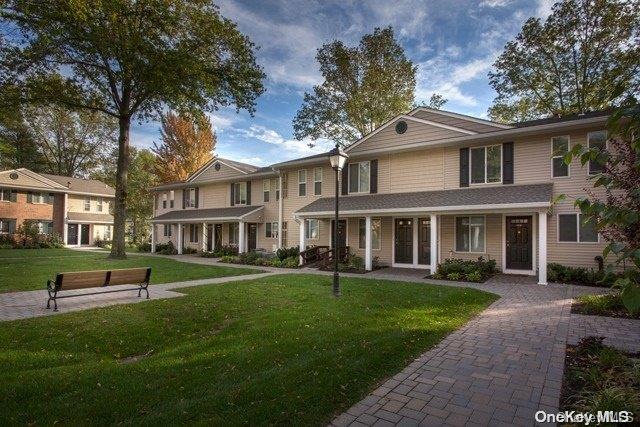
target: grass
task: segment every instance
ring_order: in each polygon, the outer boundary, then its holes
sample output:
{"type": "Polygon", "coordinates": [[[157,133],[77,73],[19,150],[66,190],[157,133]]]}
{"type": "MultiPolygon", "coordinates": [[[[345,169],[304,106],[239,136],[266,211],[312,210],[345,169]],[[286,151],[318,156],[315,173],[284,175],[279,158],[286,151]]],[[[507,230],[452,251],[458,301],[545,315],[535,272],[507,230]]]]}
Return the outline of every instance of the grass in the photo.
{"type": "Polygon", "coordinates": [[[323,425],[373,390],[378,383],[402,370],[408,363],[497,299],[495,295],[471,289],[343,277],[341,299],[331,297],[331,277],[312,275],[282,275],[256,280],[185,289],[186,297],[142,303],[5,323],[0,327],[0,406],[5,422],[12,424],[89,424],[99,419],[101,424],[141,424],[146,425],[191,423],[221,425],[256,424],[323,425]]]}
{"type": "Polygon", "coordinates": [[[587,315],[594,315],[614,317],[633,318],[640,318],[640,315],[632,315],[625,307],[618,292],[613,294],[597,295],[585,295],[576,297],[575,302],[572,306],[572,312],[587,315]]]}
{"type": "Polygon", "coordinates": [[[595,413],[599,411],[630,411],[634,413],[634,418],[640,411],[640,358],[636,355],[631,355],[610,347],[602,345],[602,338],[589,337],[584,339],[576,346],[567,348],[567,354],[565,364],[565,375],[563,386],[560,410],[595,413]]]}
{"type": "Polygon", "coordinates": [[[213,266],[179,262],[174,260],[160,257],[131,256],[125,260],[114,260],[108,259],[108,255],[100,252],[86,252],[67,249],[5,249],[0,251],[0,292],[45,289],[47,279],[55,278],[56,272],[110,269],[147,266],[152,268],[151,282],[155,284],[197,279],[221,277],[255,273],[256,269],[238,268],[217,265],[213,266]]]}

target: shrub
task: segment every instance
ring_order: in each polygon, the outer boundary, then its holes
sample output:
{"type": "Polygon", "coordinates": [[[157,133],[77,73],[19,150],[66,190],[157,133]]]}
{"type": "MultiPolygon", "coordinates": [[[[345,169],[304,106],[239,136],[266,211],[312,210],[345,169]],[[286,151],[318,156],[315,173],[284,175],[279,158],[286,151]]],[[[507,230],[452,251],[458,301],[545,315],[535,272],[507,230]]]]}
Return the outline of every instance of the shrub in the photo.
{"type": "Polygon", "coordinates": [[[466,280],[472,282],[482,282],[483,280],[483,275],[477,270],[473,271],[473,272],[466,274],[466,280]]]}
{"type": "Polygon", "coordinates": [[[169,241],[168,243],[164,244],[157,244],[156,247],[156,253],[166,255],[172,255],[177,254],[177,251],[173,243],[174,242],[169,241]]]}
{"type": "Polygon", "coordinates": [[[588,269],[580,267],[572,267],[566,266],[556,263],[547,263],[547,277],[549,281],[562,283],[592,286],[611,287],[616,280],[623,275],[617,274],[603,270],[588,269]]]}
{"type": "MultiPolygon", "coordinates": [[[[144,242],[137,245],[137,250],[140,252],[150,252],[151,250],[151,243],[148,242],[144,242]]],[[[157,247],[156,248],[157,250],[157,247]]]]}
{"type": "Polygon", "coordinates": [[[475,282],[483,282],[497,272],[496,264],[496,260],[486,260],[480,256],[477,260],[451,259],[447,259],[438,266],[432,277],[438,279],[461,280],[462,279],[475,282]],[[455,279],[450,278],[451,274],[454,274],[455,279]]]}
{"type": "Polygon", "coordinates": [[[351,268],[358,270],[364,270],[364,262],[363,258],[355,255],[350,255],[348,259],[348,263],[351,268]]]}
{"type": "Polygon", "coordinates": [[[233,256],[238,255],[238,248],[235,246],[228,245],[224,245],[219,248],[216,249],[212,252],[214,257],[233,256]]]}
{"type": "Polygon", "coordinates": [[[450,272],[452,273],[448,273],[447,276],[446,276],[448,280],[457,281],[462,279],[462,274],[457,272],[450,272]]]}
{"type": "Polygon", "coordinates": [[[238,256],[234,255],[227,255],[220,257],[220,258],[219,262],[226,263],[231,263],[236,264],[240,263],[240,259],[238,256]]]}
{"type": "Polygon", "coordinates": [[[279,268],[283,266],[283,261],[281,260],[277,257],[274,258],[270,260],[271,264],[272,267],[276,267],[279,268]]]}
{"type": "Polygon", "coordinates": [[[299,255],[297,256],[293,256],[289,257],[282,261],[282,267],[289,268],[298,268],[299,266],[299,255]]]}
{"type": "Polygon", "coordinates": [[[107,248],[111,247],[112,243],[112,241],[110,240],[106,240],[98,238],[94,240],[94,246],[102,248],[107,248]]]}
{"type": "Polygon", "coordinates": [[[182,252],[184,253],[182,254],[195,254],[198,252],[196,248],[190,247],[186,246],[188,247],[184,247],[182,252]]]}
{"type": "Polygon", "coordinates": [[[300,253],[299,247],[297,246],[293,246],[295,247],[285,248],[279,248],[276,252],[276,256],[279,260],[283,261],[288,258],[295,257],[299,257],[300,253]]]}

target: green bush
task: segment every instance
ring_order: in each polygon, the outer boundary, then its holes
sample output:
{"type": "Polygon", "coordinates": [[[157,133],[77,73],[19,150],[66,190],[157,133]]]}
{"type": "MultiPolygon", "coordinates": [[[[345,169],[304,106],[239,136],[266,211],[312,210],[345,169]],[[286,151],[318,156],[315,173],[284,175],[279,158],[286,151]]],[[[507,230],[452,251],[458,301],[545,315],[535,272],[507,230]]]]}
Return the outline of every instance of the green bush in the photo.
{"type": "Polygon", "coordinates": [[[144,242],[137,245],[137,250],[140,252],[150,252],[151,250],[151,243],[149,242],[144,242]]]}
{"type": "Polygon", "coordinates": [[[474,282],[482,282],[483,280],[483,275],[477,270],[474,271],[469,273],[465,276],[467,281],[474,282]]]}
{"type": "Polygon", "coordinates": [[[448,273],[447,276],[446,276],[448,280],[457,281],[461,280],[463,276],[462,275],[461,273],[455,272],[450,272],[452,273],[448,273]]]}
{"type": "Polygon", "coordinates": [[[285,248],[279,248],[276,252],[276,256],[279,260],[283,261],[288,258],[295,257],[299,257],[300,253],[299,247],[297,246],[293,246],[295,247],[285,248]]]}
{"type": "Polygon", "coordinates": [[[238,255],[238,250],[237,246],[225,245],[216,249],[212,252],[213,256],[214,257],[233,256],[238,255]]]}
{"type": "Polygon", "coordinates": [[[191,247],[186,246],[188,247],[184,247],[182,252],[184,253],[182,254],[195,254],[199,251],[195,248],[191,247]]]}
{"type": "Polygon", "coordinates": [[[42,248],[46,249],[53,248],[60,248],[64,246],[64,243],[61,237],[58,233],[46,234],[40,234],[37,224],[30,222],[25,222],[16,229],[16,233],[12,236],[7,236],[1,243],[5,246],[11,245],[12,248],[29,249],[35,249],[42,248]]]}
{"type": "Polygon", "coordinates": [[[348,263],[351,268],[358,270],[364,270],[364,260],[363,258],[356,255],[350,255],[348,259],[348,263]]]}
{"type": "Polygon", "coordinates": [[[496,264],[496,260],[486,260],[480,256],[477,260],[451,259],[447,259],[439,265],[432,277],[437,279],[464,280],[476,282],[483,282],[497,272],[496,264]],[[455,279],[450,278],[451,274],[454,274],[455,279]]]}
{"type": "Polygon", "coordinates": [[[270,260],[272,268],[273,267],[279,268],[283,266],[283,261],[278,258],[279,257],[274,257],[274,258],[270,260]]]}
{"type": "Polygon", "coordinates": [[[298,268],[299,266],[299,255],[297,256],[292,256],[285,259],[282,263],[282,267],[287,268],[298,268]]]}
{"type": "Polygon", "coordinates": [[[572,267],[566,266],[556,263],[547,263],[547,279],[552,282],[590,286],[611,287],[617,278],[621,277],[621,274],[617,274],[603,270],[588,269],[580,267],[572,267]]]}
{"type": "Polygon", "coordinates": [[[166,255],[172,255],[177,254],[177,251],[173,243],[174,242],[169,241],[168,243],[164,244],[157,244],[156,247],[156,253],[166,255]]]}
{"type": "Polygon", "coordinates": [[[231,263],[236,264],[240,263],[240,259],[238,256],[234,255],[227,255],[220,257],[220,258],[219,262],[226,263],[231,263]]]}
{"type": "Polygon", "coordinates": [[[106,240],[98,238],[94,240],[94,246],[102,248],[110,248],[112,244],[112,241],[110,240],[106,240]]]}

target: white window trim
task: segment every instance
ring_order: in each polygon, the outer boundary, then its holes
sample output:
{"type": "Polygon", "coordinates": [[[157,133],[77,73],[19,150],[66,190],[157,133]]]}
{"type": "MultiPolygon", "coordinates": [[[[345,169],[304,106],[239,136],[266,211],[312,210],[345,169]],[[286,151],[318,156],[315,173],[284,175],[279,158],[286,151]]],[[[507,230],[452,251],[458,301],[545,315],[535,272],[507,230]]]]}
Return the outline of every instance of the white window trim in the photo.
{"type": "Polygon", "coordinates": [[[314,196],[318,196],[322,195],[322,191],[323,173],[323,168],[321,167],[317,167],[315,168],[314,169],[313,175],[314,181],[314,196]],[[319,182],[320,183],[321,189],[320,193],[316,193],[316,188],[315,184],[319,182]],[[320,179],[316,181],[316,171],[320,171],[320,179]]]}
{"type": "Polygon", "coordinates": [[[308,191],[308,186],[307,184],[308,180],[307,169],[299,169],[297,172],[297,187],[298,197],[307,197],[309,192],[308,191]],[[305,195],[300,195],[300,187],[303,183],[304,185],[305,191],[305,195]],[[300,174],[302,172],[304,172],[304,181],[301,181],[300,174]]]}
{"type": "MultiPolygon", "coordinates": [[[[371,183],[371,160],[366,160],[368,161],[364,161],[348,163],[346,167],[348,171],[347,175],[347,184],[348,194],[368,194],[370,193],[371,183]],[[352,192],[350,188],[350,184],[351,180],[350,175],[351,168],[349,167],[353,164],[357,164],[359,165],[364,163],[368,163],[369,165],[369,189],[366,191],[361,191],[359,187],[360,187],[360,181],[358,178],[358,191],[354,192],[352,192]]],[[[358,170],[359,172],[360,168],[358,165],[358,170]]]]}
{"type": "MultiPolygon", "coordinates": [[[[91,211],[91,198],[87,196],[86,196],[83,201],[83,211],[87,212],[91,211]],[[89,209],[87,209],[87,202],[89,206],[89,209]]],[[[32,199],[33,201],[33,197],[32,195],[32,199]]]]}
{"type": "Polygon", "coordinates": [[[502,225],[501,229],[502,237],[502,273],[507,274],[521,274],[534,276],[537,274],[538,264],[538,212],[517,212],[501,213],[501,219],[502,225]],[[532,216],[532,269],[530,270],[508,269],[506,266],[507,262],[506,245],[507,234],[506,225],[506,218],[513,216],[532,216]]]}
{"type": "Polygon", "coordinates": [[[168,202],[167,204],[168,199],[168,195],[165,191],[162,195],[162,209],[166,209],[168,206],[168,202]]]}
{"type": "Polygon", "coordinates": [[[308,222],[305,225],[305,240],[309,240],[316,241],[320,239],[320,235],[321,231],[320,227],[320,220],[315,218],[309,218],[303,220],[308,222]],[[316,221],[318,226],[317,227],[318,231],[317,236],[316,238],[310,237],[310,232],[311,228],[309,225],[309,221],[316,221]]]}
{"type": "Polygon", "coordinates": [[[263,180],[263,203],[267,203],[271,202],[272,198],[271,197],[271,180],[270,178],[266,178],[264,179],[263,180]],[[265,193],[268,193],[268,201],[265,202],[265,193]]]}
{"type": "Polygon", "coordinates": [[[96,200],[96,210],[99,212],[103,212],[104,205],[104,201],[103,197],[97,197],[96,200]]]}
{"type": "MultiPolygon", "coordinates": [[[[453,226],[454,230],[453,251],[454,253],[465,254],[486,254],[487,236],[487,226],[486,215],[480,214],[470,214],[466,215],[458,215],[454,216],[454,222],[453,226]],[[457,244],[457,218],[469,218],[469,222],[471,217],[483,217],[484,226],[483,231],[484,229],[483,249],[481,252],[475,251],[458,251],[457,244]]],[[[469,223],[469,228],[471,225],[469,223]]]]}
{"type": "Polygon", "coordinates": [[[191,188],[187,188],[183,191],[188,192],[185,205],[186,208],[195,208],[199,207],[197,205],[198,201],[196,197],[196,187],[189,187],[191,188]],[[192,201],[191,196],[193,193],[193,204],[192,201]]]}
{"type": "Polygon", "coordinates": [[[589,245],[593,245],[601,243],[601,238],[600,233],[597,233],[597,241],[593,242],[585,242],[581,241],[580,230],[580,223],[582,214],[574,212],[559,212],[556,216],[556,242],[559,244],[574,244],[589,245]],[[560,223],[559,219],[560,215],[572,215],[577,216],[576,225],[577,230],[576,231],[577,241],[560,241],[560,223]]]}
{"type": "Polygon", "coordinates": [[[11,194],[12,194],[14,190],[4,187],[0,187],[0,202],[11,203],[11,194]],[[4,199],[4,191],[9,191],[9,199],[4,199]]]}
{"type": "Polygon", "coordinates": [[[470,186],[487,185],[501,185],[503,182],[503,160],[504,162],[503,144],[493,144],[489,145],[469,147],[469,182],[470,186]],[[488,166],[487,155],[487,148],[499,146],[501,155],[500,158],[500,180],[495,182],[487,182],[487,170],[488,166]],[[472,182],[472,150],[484,148],[484,182],[476,183],[472,182]]]}
{"type": "MultiPolygon", "coordinates": [[[[592,131],[587,133],[587,148],[590,149],[590,136],[591,134],[604,132],[605,134],[605,144],[604,149],[607,150],[608,148],[608,132],[605,130],[600,130],[596,131],[592,131]]],[[[588,176],[593,176],[597,174],[598,173],[591,173],[590,166],[591,162],[589,160],[587,163],[587,172],[588,176]]]]}
{"type": "Polygon", "coordinates": [[[564,156],[560,156],[554,155],[554,147],[553,143],[555,138],[567,138],[567,145],[568,153],[571,149],[571,142],[570,135],[557,135],[550,138],[551,156],[550,164],[551,178],[554,179],[566,179],[571,177],[571,167],[572,161],[567,167],[567,176],[555,176],[554,173],[553,162],[555,158],[564,158],[564,156]]]}
{"type": "Polygon", "coordinates": [[[274,228],[277,230],[278,228],[278,221],[268,221],[264,223],[265,225],[265,238],[272,239],[277,239],[278,237],[279,232],[277,231],[276,232],[274,236],[274,228]],[[271,224],[271,233],[269,236],[267,233],[267,229],[266,224],[271,224]]]}
{"type": "MultiPolygon", "coordinates": [[[[373,217],[371,218],[371,222],[373,225],[373,221],[379,221],[380,223],[380,227],[379,246],[380,247],[376,248],[373,246],[373,232],[371,233],[372,237],[372,250],[375,251],[380,251],[382,247],[382,218],[380,217],[373,217]]],[[[366,250],[366,247],[362,247],[360,245],[360,234],[359,236],[360,228],[360,220],[364,220],[366,225],[366,218],[362,217],[358,218],[357,217],[358,223],[358,249],[361,250],[366,250]]],[[[366,242],[365,245],[366,246],[366,242]]]]}
{"type": "Polygon", "coordinates": [[[237,182],[233,183],[234,187],[234,205],[237,206],[246,206],[247,204],[247,185],[246,181],[240,181],[242,182],[237,182]],[[240,190],[242,185],[246,186],[245,187],[245,198],[244,203],[242,200],[240,194],[241,194],[240,190]],[[238,197],[237,202],[235,200],[236,196],[238,197]]]}
{"type": "Polygon", "coordinates": [[[170,190],[172,191],[169,191],[169,205],[168,203],[169,208],[174,208],[175,193],[174,190],[170,190]]]}

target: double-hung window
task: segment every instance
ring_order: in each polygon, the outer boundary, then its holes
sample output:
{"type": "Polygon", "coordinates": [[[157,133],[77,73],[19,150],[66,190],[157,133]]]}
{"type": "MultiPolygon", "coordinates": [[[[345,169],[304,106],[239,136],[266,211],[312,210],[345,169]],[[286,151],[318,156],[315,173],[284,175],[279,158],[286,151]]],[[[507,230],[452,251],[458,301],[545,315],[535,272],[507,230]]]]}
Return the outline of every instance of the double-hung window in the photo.
{"type": "Polygon", "coordinates": [[[270,201],[270,197],[271,181],[270,179],[264,179],[263,182],[263,202],[267,203],[268,202],[270,201]]]}
{"type": "Polygon", "coordinates": [[[247,184],[244,180],[243,182],[234,183],[234,205],[247,205],[247,184]]]}
{"type": "Polygon", "coordinates": [[[172,235],[172,225],[170,224],[164,224],[163,227],[163,233],[164,237],[171,237],[172,235]]]}
{"type": "Polygon", "coordinates": [[[171,190],[169,193],[169,206],[170,208],[174,208],[175,193],[174,190],[171,190]]]}
{"type": "Polygon", "coordinates": [[[96,202],[97,202],[96,207],[96,208],[98,212],[102,212],[103,210],[103,198],[101,197],[97,197],[96,202]]]}
{"type": "Polygon", "coordinates": [[[162,198],[162,208],[165,209],[167,208],[167,197],[168,199],[167,193],[163,193],[162,198]]]}
{"type": "Polygon", "coordinates": [[[305,197],[307,193],[307,169],[303,169],[298,171],[298,195],[301,197],[305,197]]]}
{"type": "Polygon", "coordinates": [[[91,207],[91,198],[87,196],[87,197],[84,198],[84,203],[83,205],[84,211],[90,211],[91,207]]]}
{"type": "MultiPolygon", "coordinates": [[[[381,220],[378,218],[371,218],[371,244],[373,250],[380,250],[381,220]]],[[[366,218],[359,218],[359,249],[366,250],[366,218]]]]}
{"type": "Polygon", "coordinates": [[[470,149],[470,175],[472,184],[497,183],[502,182],[502,144],[480,147],[475,147],[470,149]]]}
{"type": "Polygon", "coordinates": [[[348,171],[349,193],[368,193],[370,190],[370,161],[362,161],[364,162],[350,163],[348,171]]]}
{"type": "Polygon", "coordinates": [[[280,178],[274,178],[276,179],[272,179],[271,185],[272,186],[270,187],[275,189],[275,199],[277,202],[280,198],[280,178]]]}
{"type": "Polygon", "coordinates": [[[0,201],[9,202],[15,202],[16,200],[17,192],[14,190],[12,190],[4,188],[4,189],[0,188],[0,201]]]}
{"type": "Polygon", "coordinates": [[[565,242],[596,243],[599,241],[596,225],[592,220],[587,220],[582,214],[573,213],[569,214],[558,214],[558,242],[565,242]]]}
{"type": "Polygon", "coordinates": [[[190,224],[189,233],[190,231],[190,242],[195,243],[197,243],[199,238],[198,239],[199,231],[199,226],[196,224],[190,224]]]}
{"type": "Polygon", "coordinates": [[[483,253],[485,252],[485,216],[460,216],[455,218],[456,252],[483,253]]]}
{"type": "Polygon", "coordinates": [[[569,177],[569,167],[564,161],[564,156],[568,153],[569,149],[569,136],[560,136],[558,137],[553,137],[551,141],[552,147],[552,177],[569,177]]]}
{"type": "Polygon", "coordinates": [[[314,195],[319,197],[322,193],[322,187],[323,171],[322,167],[317,167],[315,168],[314,169],[314,195]]]}
{"type": "MultiPolygon", "coordinates": [[[[596,149],[602,151],[606,150],[607,132],[605,131],[597,131],[588,133],[588,149],[596,149]]],[[[589,175],[594,175],[603,172],[603,165],[598,162],[594,160],[590,160],[588,164],[588,171],[589,175]]]]}
{"type": "Polygon", "coordinates": [[[185,207],[196,207],[197,209],[196,193],[196,189],[194,188],[188,188],[184,190],[186,193],[185,203],[185,207]]]}
{"type": "Polygon", "coordinates": [[[304,221],[306,221],[305,237],[307,239],[313,240],[318,239],[319,235],[319,220],[317,219],[308,219],[304,221]]]}
{"type": "Polygon", "coordinates": [[[268,238],[278,238],[278,223],[279,222],[275,221],[273,222],[269,222],[265,223],[265,237],[268,238]]]}
{"type": "Polygon", "coordinates": [[[52,234],[53,232],[53,223],[52,221],[40,220],[33,220],[28,222],[32,224],[37,228],[39,234],[52,234]]]}
{"type": "Polygon", "coordinates": [[[15,232],[16,224],[16,219],[0,218],[0,235],[5,234],[12,234],[15,232]]]}

